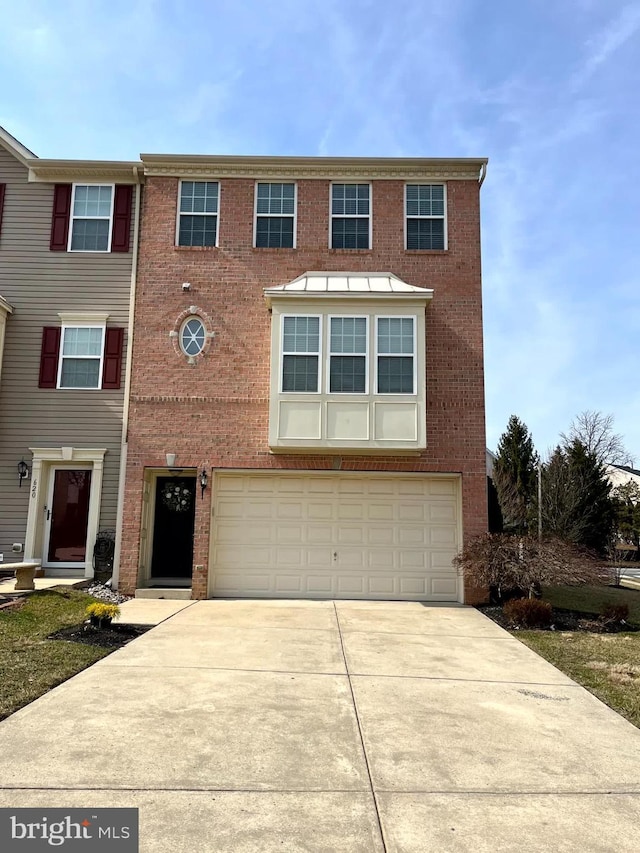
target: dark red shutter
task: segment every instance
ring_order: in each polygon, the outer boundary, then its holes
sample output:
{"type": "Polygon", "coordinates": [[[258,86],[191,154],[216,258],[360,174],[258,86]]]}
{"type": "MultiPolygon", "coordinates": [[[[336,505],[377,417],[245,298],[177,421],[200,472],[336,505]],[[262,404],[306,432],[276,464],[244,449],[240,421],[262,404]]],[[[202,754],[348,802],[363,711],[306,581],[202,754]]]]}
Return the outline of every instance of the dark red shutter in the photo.
{"type": "Polygon", "coordinates": [[[104,353],[103,368],[103,374],[102,389],[119,389],[121,385],[122,359],[124,334],[124,329],[119,327],[107,327],[104,353]]]}
{"type": "Polygon", "coordinates": [[[58,363],[61,334],[61,327],[43,327],[39,382],[39,388],[56,388],[57,384],[58,363]]]}
{"type": "Polygon", "coordinates": [[[52,219],[50,246],[50,251],[67,251],[69,227],[69,223],[71,208],[72,185],[68,184],[56,184],[54,188],[54,193],[52,219]]]}
{"type": "Polygon", "coordinates": [[[4,203],[5,192],[6,188],[6,184],[0,182],[0,232],[1,234],[4,203]]]}
{"type": "Polygon", "coordinates": [[[131,212],[133,188],[131,185],[116,185],[115,190],[114,208],[111,249],[112,252],[128,252],[130,244],[131,212]]]}

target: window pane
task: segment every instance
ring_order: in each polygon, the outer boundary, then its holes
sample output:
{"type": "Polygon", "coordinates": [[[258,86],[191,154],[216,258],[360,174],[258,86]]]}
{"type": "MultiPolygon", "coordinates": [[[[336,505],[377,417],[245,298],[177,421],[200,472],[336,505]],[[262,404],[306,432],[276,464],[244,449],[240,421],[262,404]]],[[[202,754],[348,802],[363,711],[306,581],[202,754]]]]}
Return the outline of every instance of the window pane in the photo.
{"type": "Polygon", "coordinates": [[[332,213],[336,215],[369,215],[369,192],[370,188],[368,184],[332,184],[332,213]]]}
{"type": "Polygon", "coordinates": [[[378,361],[378,393],[405,393],[410,394],[414,393],[413,384],[413,358],[409,357],[379,356],[378,361]]]}
{"type": "Polygon", "coordinates": [[[74,195],[74,205],[73,212],[74,216],[87,217],[91,216],[110,217],[111,211],[111,204],[112,186],[96,186],[76,185],[74,195]]]}
{"type": "Polygon", "coordinates": [[[299,316],[297,317],[284,317],[284,329],[283,352],[319,353],[319,317],[312,317],[299,316]]]}
{"type": "Polygon", "coordinates": [[[407,250],[423,250],[444,250],[444,219],[407,219],[407,250]]]}
{"type": "Polygon", "coordinates": [[[197,318],[192,318],[184,325],[181,335],[181,346],[186,355],[193,356],[198,355],[204,347],[205,341],[205,329],[201,320],[197,318]]]}
{"type": "Polygon", "coordinates": [[[333,219],[332,221],[332,248],[337,249],[369,249],[369,218],[355,219],[333,219]]]}
{"type": "Polygon", "coordinates": [[[100,356],[102,352],[102,338],[103,330],[100,328],[78,327],[79,328],[66,328],[64,331],[64,338],[62,352],[63,356],[100,356]]]}
{"type": "Polygon", "coordinates": [[[413,321],[409,318],[378,318],[378,353],[402,354],[405,353],[413,354],[414,350],[413,341],[413,321]]]}
{"type": "Polygon", "coordinates": [[[295,211],[295,185],[292,183],[259,183],[257,186],[257,214],[288,214],[293,215],[295,211]]]}
{"type": "Polygon", "coordinates": [[[331,318],[331,340],[330,351],[333,353],[366,353],[366,318],[331,318]]]}
{"type": "Polygon", "coordinates": [[[217,216],[195,216],[182,214],[180,218],[178,245],[183,246],[215,246],[216,238],[217,216]]]}
{"type": "Polygon", "coordinates": [[[183,181],[181,184],[180,207],[180,213],[218,213],[218,197],[219,187],[217,182],[201,182],[183,181]]]}
{"type": "Polygon", "coordinates": [[[364,393],[366,385],[365,380],[366,360],[364,356],[332,356],[330,360],[330,392],[364,393]]]}
{"type": "Polygon", "coordinates": [[[283,392],[317,392],[318,388],[318,356],[308,356],[286,355],[283,358],[283,392]]]}
{"type": "Polygon", "coordinates": [[[107,251],[109,238],[109,219],[76,219],[73,220],[71,246],[71,250],[86,251],[107,251]]]}
{"type": "Polygon", "coordinates": [[[63,358],[61,376],[61,387],[84,388],[98,388],[98,384],[100,364],[99,359],[87,359],[63,358]]]}
{"type": "Polygon", "coordinates": [[[256,247],[282,248],[293,248],[293,217],[258,217],[256,225],[256,247]]]}
{"type": "Polygon", "coordinates": [[[444,185],[407,185],[406,191],[407,207],[407,216],[444,216],[444,185]]]}

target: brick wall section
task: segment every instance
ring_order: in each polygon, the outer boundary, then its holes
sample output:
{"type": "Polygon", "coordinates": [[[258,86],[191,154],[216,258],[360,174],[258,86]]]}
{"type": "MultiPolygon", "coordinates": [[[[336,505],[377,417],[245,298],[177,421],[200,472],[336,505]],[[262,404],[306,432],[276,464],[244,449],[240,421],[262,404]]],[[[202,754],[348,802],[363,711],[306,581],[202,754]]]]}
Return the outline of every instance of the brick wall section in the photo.
{"type": "MultiPolygon", "coordinates": [[[[405,252],[404,247],[403,210],[404,182],[384,179],[372,182],[373,250],[329,250],[329,182],[323,179],[298,181],[297,249],[253,249],[254,180],[221,179],[219,248],[183,248],[175,246],[178,178],[148,177],[144,196],[137,288],[121,571],[121,590],[130,593],[135,588],[138,568],[144,467],[165,467],[165,452],[175,452],[179,467],[331,470],[335,456],[269,454],[268,419],[270,344],[270,319],[262,288],[286,283],[307,270],[390,271],[412,285],[434,288],[435,294],[426,311],[427,449],[418,457],[342,457],[342,470],[461,472],[465,540],[487,530],[479,211],[479,187],[476,181],[451,181],[447,184],[449,249],[445,252],[405,252]],[[212,319],[215,337],[195,366],[177,353],[169,336],[179,316],[192,304],[212,319]],[[192,284],[189,293],[181,290],[185,280],[192,284]]],[[[210,489],[201,501],[198,489],[194,565],[204,565],[203,573],[194,574],[193,597],[205,597],[209,546],[210,489]]]]}

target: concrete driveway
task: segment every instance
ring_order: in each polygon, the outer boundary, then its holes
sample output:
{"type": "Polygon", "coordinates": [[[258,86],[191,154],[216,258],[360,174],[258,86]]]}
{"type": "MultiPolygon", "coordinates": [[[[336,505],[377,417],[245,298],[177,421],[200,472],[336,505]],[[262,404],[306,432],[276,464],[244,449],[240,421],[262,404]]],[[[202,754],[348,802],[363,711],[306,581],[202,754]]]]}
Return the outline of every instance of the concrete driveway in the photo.
{"type": "Polygon", "coordinates": [[[124,607],[131,621],[164,619],[153,630],[0,723],[0,806],[139,806],[142,851],[242,853],[269,851],[325,853],[512,851],[637,851],[640,820],[640,732],[474,609],[406,603],[266,601],[132,602],[124,607]]]}

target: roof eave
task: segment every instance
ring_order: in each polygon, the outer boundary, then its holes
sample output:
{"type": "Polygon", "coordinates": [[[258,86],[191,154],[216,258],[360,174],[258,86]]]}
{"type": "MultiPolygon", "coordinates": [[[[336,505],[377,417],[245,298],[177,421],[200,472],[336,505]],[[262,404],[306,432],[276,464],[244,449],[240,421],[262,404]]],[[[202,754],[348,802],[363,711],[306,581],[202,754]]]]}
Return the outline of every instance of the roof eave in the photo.
{"type": "Polygon", "coordinates": [[[140,154],[146,176],[164,176],[260,178],[275,177],[319,179],[356,178],[363,180],[424,179],[455,180],[480,180],[488,163],[488,158],[400,158],[340,157],[299,157],[199,155],[140,154]]]}
{"type": "Polygon", "coordinates": [[[350,301],[365,300],[370,302],[379,301],[397,300],[399,298],[404,301],[422,301],[427,302],[433,298],[434,290],[425,288],[423,293],[402,291],[385,292],[367,291],[286,291],[264,288],[264,296],[268,307],[271,307],[273,301],[294,301],[319,299],[332,301],[339,300],[350,301]]]}
{"type": "Polygon", "coordinates": [[[114,182],[126,184],[133,184],[142,183],[144,179],[141,161],[103,161],[60,159],[48,159],[32,158],[25,163],[29,169],[29,182],[58,183],[71,183],[80,180],[100,182],[114,182]]]}

